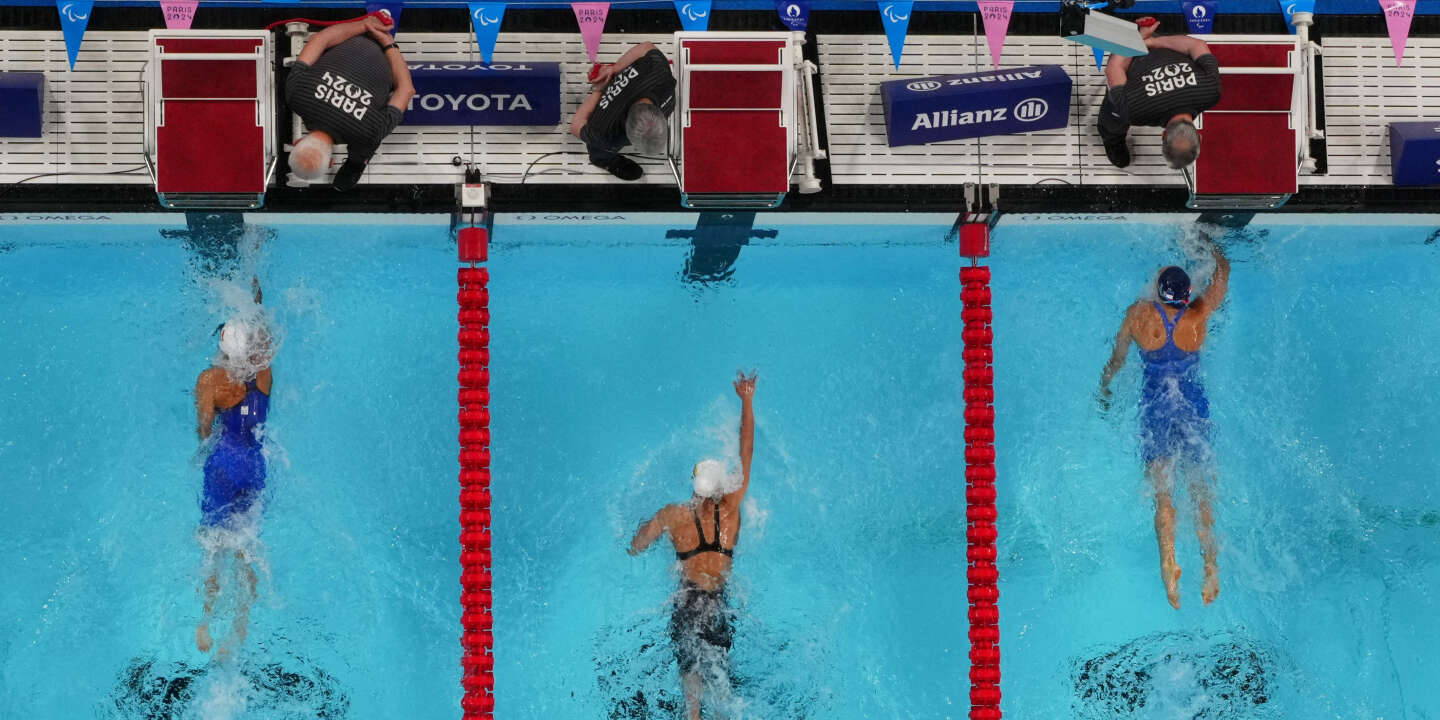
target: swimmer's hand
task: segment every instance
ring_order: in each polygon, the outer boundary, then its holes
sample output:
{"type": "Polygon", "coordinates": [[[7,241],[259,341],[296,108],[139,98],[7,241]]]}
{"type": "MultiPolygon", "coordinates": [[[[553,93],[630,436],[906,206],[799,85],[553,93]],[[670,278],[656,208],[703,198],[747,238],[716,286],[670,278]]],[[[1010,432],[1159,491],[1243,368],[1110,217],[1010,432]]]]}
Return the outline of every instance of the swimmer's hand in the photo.
{"type": "Polygon", "coordinates": [[[738,371],[736,379],[733,384],[737,395],[743,400],[752,399],[754,394],[756,381],[758,376],[758,371],[752,370],[748,378],[743,370],[738,371]]]}
{"type": "Polygon", "coordinates": [[[1102,386],[1098,391],[1096,396],[1102,412],[1107,412],[1111,409],[1112,392],[1108,387],[1102,386]]]}

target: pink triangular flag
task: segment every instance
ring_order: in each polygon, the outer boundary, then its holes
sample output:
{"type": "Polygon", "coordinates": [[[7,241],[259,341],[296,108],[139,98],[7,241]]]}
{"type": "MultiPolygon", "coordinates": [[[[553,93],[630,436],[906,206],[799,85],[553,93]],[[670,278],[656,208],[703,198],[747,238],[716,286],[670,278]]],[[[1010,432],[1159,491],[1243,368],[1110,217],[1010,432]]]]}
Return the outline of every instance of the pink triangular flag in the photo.
{"type": "Polygon", "coordinates": [[[1412,22],[1417,0],[1379,0],[1386,18],[1387,27],[1398,67],[1401,63],[1412,22]]]}
{"type": "Polygon", "coordinates": [[[1013,0],[978,0],[978,5],[983,21],[993,65],[997,70],[1002,52],[1013,8],[1013,0]]]}
{"type": "Polygon", "coordinates": [[[162,0],[161,4],[167,29],[190,29],[197,8],[198,0],[162,0]]]}
{"type": "Polygon", "coordinates": [[[598,50],[610,4],[609,2],[578,2],[572,4],[572,9],[576,17],[589,58],[592,63],[598,62],[598,50]]]}

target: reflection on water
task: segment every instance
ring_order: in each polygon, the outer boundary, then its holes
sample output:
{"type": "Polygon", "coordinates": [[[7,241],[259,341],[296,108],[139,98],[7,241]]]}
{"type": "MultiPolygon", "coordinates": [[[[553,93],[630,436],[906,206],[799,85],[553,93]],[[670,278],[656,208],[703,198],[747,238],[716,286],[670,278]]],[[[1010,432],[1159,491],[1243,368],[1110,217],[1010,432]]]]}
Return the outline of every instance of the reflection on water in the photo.
{"type": "Polygon", "coordinates": [[[1216,638],[1179,632],[1162,632],[1137,638],[1112,649],[1103,649],[1092,657],[1071,659],[1071,679],[1075,690],[1072,706],[1076,720],[1107,720],[1115,718],[1185,718],[1189,720],[1249,720],[1267,716],[1274,662],[1267,649],[1247,638],[1223,635],[1216,638]]]}
{"type": "Polygon", "coordinates": [[[239,716],[263,717],[269,720],[336,719],[347,717],[350,702],[347,694],[332,675],[303,658],[287,654],[279,661],[270,660],[232,664],[213,663],[195,667],[182,661],[163,661],[153,657],[136,657],[120,672],[116,683],[99,715],[103,718],[161,720],[222,720],[239,716]]]}
{"type": "Polygon", "coordinates": [[[694,230],[667,229],[665,238],[690,240],[692,245],[682,273],[683,282],[707,285],[726,282],[733,277],[735,264],[742,248],[753,238],[776,238],[779,232],[772,229],[755,229],[756,212],[701,212],[694,230]]]}

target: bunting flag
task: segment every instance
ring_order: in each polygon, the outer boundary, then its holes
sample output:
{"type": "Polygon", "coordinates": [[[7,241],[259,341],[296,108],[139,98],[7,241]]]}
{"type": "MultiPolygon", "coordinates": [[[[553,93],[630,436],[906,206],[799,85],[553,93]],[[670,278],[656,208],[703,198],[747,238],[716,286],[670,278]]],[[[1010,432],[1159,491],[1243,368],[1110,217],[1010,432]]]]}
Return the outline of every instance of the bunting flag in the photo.
{"type": "Polygon", "coordinates": [[[1098,48],[1093,48],[1093,53],[1096,66],[1099,71],[1104,75],[1104,58],[1105,54],[1103,49],[1098,48]]]}
{"type": "Polygon", "coordinates": [[[161,0],[161,5],[167,29],[176,29],[185,30],[191,27],[196,10],[198,0],[161,0]]]}
{"type": "Polygon", "coordinates": [[[393,35],[398,32],[399,24],[403,7],[403,0],[394,0],[390,2],[367,2],[365,6],[367,14],[376,12],[380,10],[384,10],[388,12],[393,22],[391,33],[393,35]]]}
{"type": "Polygon", "coordinates": [[[1400,66],[1408,38],[1417,0],[1379,0],[1386,19],[1386,23],[1396,60],[1397,66],[1400,66]]]}
{"type": "Polygon", "coordinates": [[[1218,8],[1217,0],[1186,0],[1182,5],[1182,10],[1186,18],[1188,32],[1192,34],[1209,34],[1213,32],[1213,25],[1215,14],[1218,8]]]}
{"type": "Polygon", "coordinates": [[[1294,34],[1296,30],[1292,22],[1293,15],[1298,12],[1304,12],[1313,13],[1314,10],[1315,0],[1278,0],[1283,15],[1290,32],[1294,34]]]}
{"type": "Polygon", "coordinates": [[[598,61],[598,50],[609,9],[610,2],[579,2],[572,4],[572,9],[576,18],[590,62],[594,63],[598,61]]]}
{"type": "Polygon", "coordinates": [[[877,0],[879,10],[888,41],[895,68],[898,69],[901,59],[913,2],[909,0],[877,0]]]}
{"type": "Polygon", "coordinates": [[[680,18],[684,31],[704,31],[708,29],[709,16],[711,8],[711,0],[673,0],[676,11],[680,18]]]}
{"type": "Polygon", "coordinates": [[[1003,49],[1013,8],[1013,0],[978,0],[978,7],[981,14],[994,69],[998,69],[1000,59],[1003,49]]]}
{"type": "Polygon", "coordinates": [[[491,61],[506,6],[505,2],[469,2],[468,7],[483,62],[488,65],[491,61]]]}
{"type": "Polygon", "coordinates": [[[73,70],[93,6],[93,0],[56,0],[56,4],[59,14],[70,67],[73,70]]]}
{"type": "Polygon", "coordinates": [[[782,23],[791,31],[806,31],[810,9],[810,0],[777,0],[776,5],[778,15],[782,23]]]}

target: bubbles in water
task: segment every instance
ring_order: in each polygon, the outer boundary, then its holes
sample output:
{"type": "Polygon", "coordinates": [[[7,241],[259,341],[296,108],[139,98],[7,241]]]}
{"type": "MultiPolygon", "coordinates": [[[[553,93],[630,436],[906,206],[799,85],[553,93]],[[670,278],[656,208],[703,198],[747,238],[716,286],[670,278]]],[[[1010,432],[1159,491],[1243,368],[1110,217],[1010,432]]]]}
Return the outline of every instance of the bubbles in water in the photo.
{"type": "Polygon", "coordinates": [[[1076,720],[1110,720],[1115,718],[1209,720],[1253,720],[1268,716],[1274,660],[1268,650],[1251,639],[1224,635],[1210,637],[1175,631],[1144,636],[1084,659],[1071,659],[1071,677],[1075,694],[1071,704],[1076,720]]]}
{"type": "Polygon", "coordinates": [[[135,657],[120,673],[115,686],[96,716],[110,720],[231,720],[253,717],[269,720],[338,720],[348,716],[349,697],[333,676],[304,658],[287,654],[275,660],[233,663],[212,663],[201,667],[179,661],[163,661],[153,657],[135,657]]]}
{"type": "Polygon", "coordinates": [[[233,720],[245,712],[248,697],[255,689],[232,663],[216,664],[208,677],[200,681],[197,701],[191,711],[185,714],[195,720],[233,720]]]}
{"type": "MultiPolygon", "coordinates": [[[[724,717],[730,720],[754,720],[780,718],[800,720],[813,715],[828,716],[830,708],[822,692],[814,684],[802,684],[798,679],[810,679],[834,672],[816,666],[802,649],[784,638],[800,634],[792,628],[790,634],[767,626],[745,612],[744,601],[732,605],[736,641],[728,656],[711,653],[702,655],[698,667],[706,688],[702,703],[708,717],[724,717]],[[796,674],[795,667],[807,667],[811,672],[796,674]]],[[[685,702],[669,629],[671,605],[669,601],[662,607],[601,628],[596,638],[594,657],[598,703],[611,720],[658,720],[684,716],[685,702]]]]}

